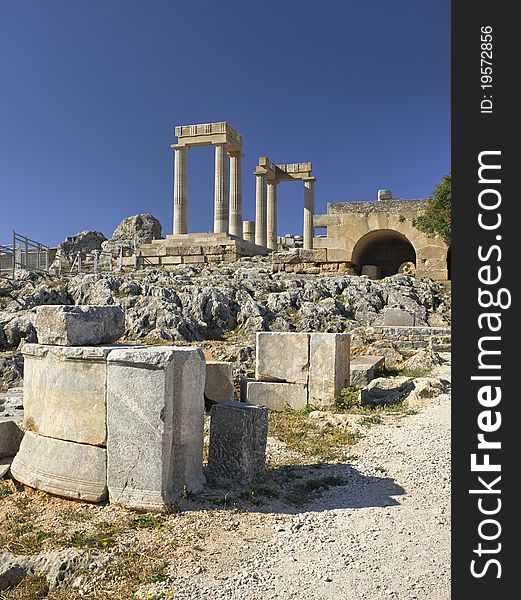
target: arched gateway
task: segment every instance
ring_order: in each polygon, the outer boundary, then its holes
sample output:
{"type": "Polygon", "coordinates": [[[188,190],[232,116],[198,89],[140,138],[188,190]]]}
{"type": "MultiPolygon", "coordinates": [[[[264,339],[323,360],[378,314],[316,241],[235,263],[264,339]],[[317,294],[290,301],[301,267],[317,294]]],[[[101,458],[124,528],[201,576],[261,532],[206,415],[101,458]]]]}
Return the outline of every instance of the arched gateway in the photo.
{"type": "Polygon", "coordinates": [[[385,277],[400,273],[406,263],[411,263],[416,268],[416,253],[414,247],[407,238],[406,236],[399,232],[388,229],[383,229],[370,232],[360,238],[353,249],[351,262],[353,267],[358,274],[363,274],[364,267],[370,266],[376,267],[378,276],[385,277]]]}
{"type": "Polygon", "coordinates": [[[327,249],[328,262],[334,255],[334,261],[344,261],[356,273],[378,278],[415,269],[417,277],[427,277],[437,280],[448,280],[447,259],[448,248],[441,236],[429,236],[419,231],[413,224],[414,219],[424,213],[429,199],[402,200],[393,198],[389,195],[376,201],[330,203],[327,207],[327,214],[315,215],[313,223],[315,228],[327,228],[327,236],[316,237],[312,246],[316,249],[327,249]]]}

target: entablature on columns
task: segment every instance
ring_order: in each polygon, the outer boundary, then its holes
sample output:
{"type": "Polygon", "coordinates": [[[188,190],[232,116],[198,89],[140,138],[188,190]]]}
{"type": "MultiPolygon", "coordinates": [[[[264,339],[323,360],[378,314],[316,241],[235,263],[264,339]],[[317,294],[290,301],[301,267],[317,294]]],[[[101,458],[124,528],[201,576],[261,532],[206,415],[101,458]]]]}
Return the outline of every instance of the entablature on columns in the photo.
{"type": "Polygon", "coordinates": [[[302,180],[307,181],[316,179],[311,175],[312,167],[312,162],[277,164],[273,163],[269,158],[264,156],[259,158],[259,163],[256,167],[254,175],[266,175],[266,181],[269,183],[278,183],[283,181],[302,180]]]}
{"type": "Polygon", "coordinates": [[[225,144],[228,153],[242,153],[243,137],[227,122],[212,123],[178,126],[175,127],[175,134],[178,140],[177,144],[170,146],[174,149],[182,147],[186,147],[225,144]]]}

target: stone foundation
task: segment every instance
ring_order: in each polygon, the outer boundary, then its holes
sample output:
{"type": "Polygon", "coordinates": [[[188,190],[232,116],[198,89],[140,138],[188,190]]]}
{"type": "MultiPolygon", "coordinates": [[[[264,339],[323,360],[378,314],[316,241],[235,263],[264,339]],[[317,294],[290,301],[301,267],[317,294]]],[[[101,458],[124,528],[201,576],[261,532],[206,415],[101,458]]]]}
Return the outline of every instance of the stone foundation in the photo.
{"type": "Polygon", "coordinates": [[[451,327],[401,326],[376,326],[370,336],[376,340],[387,340],[394,343],[398,349],[409,350],[415,350],[432,346],[432,349],[439,352],[450,352],[451,348],[451,327]]]}
{"type": "Polygon", "coordinates": [[[122,257],[122,267],[129,269],[155,267],[170,270],[181,264],[207,263],[218,262],[234,262],[241,258],[267,254],[267,249],[259,246],[254,243],[226,233],[195,233],[191,234],[184,234],[168,235],[165,239],[155,240],[148,244],[142,244],[137,249],[137,256],[122,257]]]}

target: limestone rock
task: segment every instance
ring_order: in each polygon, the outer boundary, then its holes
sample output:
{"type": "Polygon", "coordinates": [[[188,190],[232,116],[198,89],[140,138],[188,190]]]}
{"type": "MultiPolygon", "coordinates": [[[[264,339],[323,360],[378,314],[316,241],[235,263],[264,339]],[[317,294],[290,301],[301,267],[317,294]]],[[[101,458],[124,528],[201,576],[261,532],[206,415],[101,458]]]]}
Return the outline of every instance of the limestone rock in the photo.
{"type": "Polygon", "coordinates": [[[405,326],[410,327],[416,325],[415,319],[415,315],[405,310],[398,308],[386,308],[384,311],[384,326],[405,326]]]}
{"type": "Polygon", "coordinates": [[[363,414],[336,413],[328,411],[311,411],[308,416],[311,419],[321,427],[325,429],[337,428],[350,429],[356,428],[359,423],[363,420],[364,416],[363,414]]]}
{"type": "Polygon", "coordinates": [[[27,430],[50,437],[87,444],[102,445],[106,444],[106,386],[107,370],[106,359],[113,346],[101,346],[73,347],[26,344],[23,350],[25,361],[24,400],[24,423],[27,430]]]}
{"type": "Polygon", "coordinates": [[[187,347],[164,347],[115,349],[109,354],[107,382],[108,470],[107,475],[110,501],[128,508],[155,511],[168,511],[172,505],[185,491],[199,493],[205,484],[202,469],[204,417],[204,397],[205,365],[204,356],[200,350],[187,347]]]}
{"type": "Polygon", "coordinates": [[[308,392],[307,385],[281,382],[269,382],[248,380],[246,386],[246,394],[247,402],[254,405],[264,406],[272,410],[280,411],[289,409],[296,410],[300,410],[307,407],[308,401],[308,392]]]}
{"type": "Polygon", "coordinates": [[[119,250],[120,247],[133,249],[135,244],[137,245],[150,243],[154,239],[161,239],[162,226],[158,219],[149,213],[145,213],[128,217],[122,220],[114,232],[111,239],[103,242],[102,247],[104,251],[110,251],[119,250]]]}
{"type": "Polygon", "coordinates": [[[45,437],[31,432],[26,432],[11,466],[11,472],[14,478],[24,484],[43,491],[60,496],[94,502],[99,502],[105,499],[107,494],[106,475],[106,449],[97,446],[82,444],[45,437]]]}
{"type": "Polygon", "coordinates": [[[37,573],[45,577],[49,585],[49,590],[54,591],[60,588],[62,584],[69,580],[75,571],[87,567],[89,560],[89,554],[74,548],[65,548],[67,549],[52,550],[44,553],[26,556],[13,554],[7,551],[0,551],[0,591],[15,587],[28,575],[37,573]]]}
{"type": "Polygon", "coordinates": [[[362,388],[369,384],[375,377],[377,373],[383,371],[385,364],[385,358],[382,356],[361,355],[350,361],[350,378],[349,387],[362,388]]]}
{"type": "Polygon", "coordinates": [[[364,388],[360,391],[360,397],[362,405],[394,404],[403,401],[414,388],[414,383],[412,379],[405,377],[394,377],[390,378],[377,378],[370,382],[368,386],[364,388]]]}
{"type": "Polygon", "coordinates": [[[246,485],[252,482],[258,474],[265,469],[265,456],[268,428],[268,413],[267,408],[235,402],[225,402],[213,406],[211,411],[209,453],[208,460],[208,466],[209,480],[218,485],[225,485],[231,482],[242,485],[246,485]]]}
{"type": "Polygon", "coordinates": [[[422,370],[431,371],[434,367],[443,363],[443,360],[439,354],[431,349],[426,348],[420,350],[403,362],[402,367],[411,370],[422,370]]]}
{"type": "Polygon", "coordinates": [[[0,458],[0,479],[2,479],[8,472],[12,463],[14,457],[13,456],[10,456],[6,457],[0,458]]]}
{"type": "Polygon", "coordinates": [[[58,247],[68,260],[74,259],[74,258],[78,252],[83,256],[93,251],[93,250],[100,251],[102,247],[102,243],[107,239],[101,232],[89,230],[79,232],[75,235],[67,237],[58,247]]]}
{"type": "Polygon", "coordinates": [[[37,310],[35,326],[40,344],[71,346],[83,346],[114,343],[123,335],[125,326],[125,318],[122,309],[116,306],[40,306],[37,310]]]}
{"type": "Polygon", "coordinates": [[[410,409],[413,409],[421,407],[429,403],[434,398],[440,395],[446,391],[446,385],[443,380],[436,378],[416,378],[414,381],[414,388],[407,396],[404,401],[404,406],[410,409]]]}
{"type": "Polygon", "coordinates": [[[25,433],[21,429],[19,420],[15,418],[2,416],[0,411],[0,458],[9,457],[14,456],[17,452],[25,433]]]}

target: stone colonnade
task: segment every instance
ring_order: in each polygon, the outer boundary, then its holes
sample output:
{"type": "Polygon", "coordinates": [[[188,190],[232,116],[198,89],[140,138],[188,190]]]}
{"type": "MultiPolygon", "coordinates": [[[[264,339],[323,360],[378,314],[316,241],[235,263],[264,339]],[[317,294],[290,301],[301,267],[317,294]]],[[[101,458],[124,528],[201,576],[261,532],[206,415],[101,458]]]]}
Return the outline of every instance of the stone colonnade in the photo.
{"type": "Polygon", "coordinates": [[[212,145],[215,149],[214,220],[214,233],[226,233],[253,242],[257,245],[272,250],[277,250],[277,187],[280,182],[299,180],[304,183],[304,207],[303,230],[304,248],[313,249],[314,184],[316,180],[311,174],[312,167],[311,163],[301,163],[275,164],[266,157],[261,157],[254,173],[256,180],[256,216],[253,233],[250,221],[246,221],[249,231],[243,231],[242,210],[242,136],[226,122],[181,126],[174,128],[179,142],[171,146],[174,151],[174,212],[173,235],[188,234],[187,154],[189,149],[196,146],[212,145]]]}
{"type": "Polygon", "coordinates": [[[215,149],[214,221],[214,233],[226,233],[243,238],[242,223],[242,136],[226,122],[176,127],[175,131],[179,142],[171,146],[174,151],[174,210],[173,231],[174,235],[188,234],[187,156],[188,149],[196,146],[213,145],[215,149]]]}
{"type": "Polygon", "coordinates": [[[314,233],[313,223],[314,207],[314,185],[316,178],[311,175],[312,163],[293,163],[276,165],[266,157],[261,157],[254,173],[256,180],[256,208],[255,231],[255,243],[273,250],[277,250],[277,187],[280,182],[299,180],[304,182],[304,211],[303,240],[305,249],[312,249],[314,233]]]}

